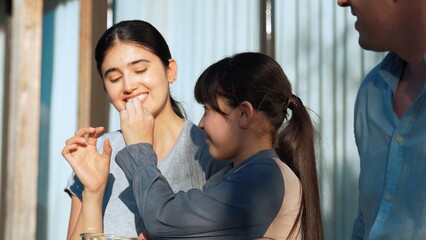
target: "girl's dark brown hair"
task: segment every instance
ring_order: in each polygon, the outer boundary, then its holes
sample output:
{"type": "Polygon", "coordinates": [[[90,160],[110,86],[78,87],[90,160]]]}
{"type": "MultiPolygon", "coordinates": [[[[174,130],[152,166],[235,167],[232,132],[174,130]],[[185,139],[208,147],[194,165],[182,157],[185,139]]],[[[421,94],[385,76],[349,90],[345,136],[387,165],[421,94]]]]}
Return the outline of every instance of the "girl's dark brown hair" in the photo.
{"type": "Polygon", "coordinates": [[[264,112],[274,129],[270,134],[272,141],[281,160],[291,168],[301,181],[302,189],[302,203],[301,214],[303,239],[310,240],[324,240],[320,203],[318,182],[316,169],[315,150],[314,146],[315,130],[308,112],[300,99],[292,93],[291,85],[279,64],[269,56],[259,53],[246,52],[222,59],[209,67],[201,74],[195,86],[194,93],[198,103],[210,105],[214,110],[223,114],[217,102],[218,97],[225,97],[227,105],[236,108],[242,101],[249,101],[256,110],[264,112]]]}
{"type": "MultiPolygon", "coordinates": [[[[154,54],[159,57],[165,68],[169,66],[169,61],[172,57],[168,46],[165,40],[159,31],[149,23],[141,20],[130,20],[126,21],[122,21],[114,25],[105,31],[97,43],[95,50],[95,58],[97,66],[97,69],[102,79],[103,79],[101,67],[106,55],[111,48],[118,42],[130,43],[150,51],[154,54]]],[[[180,118],[185,118],[185,113],[179,103],[170,96],[170,99],[173,110],[180,118]]]]}

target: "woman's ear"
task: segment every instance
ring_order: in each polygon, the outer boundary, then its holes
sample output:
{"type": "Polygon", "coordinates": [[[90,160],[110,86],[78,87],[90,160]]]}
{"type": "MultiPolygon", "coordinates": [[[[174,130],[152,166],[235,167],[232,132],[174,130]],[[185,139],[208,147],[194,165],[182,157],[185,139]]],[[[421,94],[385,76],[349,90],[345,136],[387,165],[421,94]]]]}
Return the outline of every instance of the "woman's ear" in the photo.
{"type": "Polygon", "coordinates": [[[178,67],[176,62],[173,58],[169,60],[169,63],[167,71],[167,78],[169,83],[171,84],[176,80],[177,76],[178,67]]]}
{"type": "Polygon", "coordinates": [[[244,129],[248,128],[252,122],[252,121],[254,117],[254,112],[255,110],[250,102],[246,101],[243,101],[239,106],[240,113],[238,122],[240,127],[244,129]]]}

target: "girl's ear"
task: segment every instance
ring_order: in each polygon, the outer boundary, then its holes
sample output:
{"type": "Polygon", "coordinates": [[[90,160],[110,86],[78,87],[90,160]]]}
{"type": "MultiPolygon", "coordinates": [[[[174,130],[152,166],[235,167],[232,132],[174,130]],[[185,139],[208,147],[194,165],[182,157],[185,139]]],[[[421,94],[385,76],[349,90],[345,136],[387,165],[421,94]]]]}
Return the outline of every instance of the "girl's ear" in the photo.
{"type": "Polygon", "coordinates": [[[251,103],[247,101],[244,101],[239,105],[240,113],[238,121],[239,126],[244,129],[248,128],[252,122],[254,115],[254,111],[255,111],[251,103]]]}
{"type": "Polygon", "coordinates": [[[176,61],[174,59],[170,59],[169,62],[169,64],[167,70],[167,78],[169,83],[171,84],[176,80],[177,76],[178,67],[176,61]]]}

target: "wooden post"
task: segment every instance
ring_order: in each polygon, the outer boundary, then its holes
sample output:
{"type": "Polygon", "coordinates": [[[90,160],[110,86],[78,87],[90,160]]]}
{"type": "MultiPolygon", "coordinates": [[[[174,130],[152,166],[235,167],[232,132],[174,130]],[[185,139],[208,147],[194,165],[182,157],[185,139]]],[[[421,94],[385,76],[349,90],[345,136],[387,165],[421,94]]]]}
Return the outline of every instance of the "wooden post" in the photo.
{"type": "MultiPolygon", "coordinates": [[[[2,97],[2,105],[0,108],[2,120],[1,121],[2,126],[1,133],[1,139],[0,150],[1,154],[0,177],[0,233],[4,232],[5,208],[6,204],[5,203],[6,198],[5,191],[5,187],[7,155],[6,152],[7,148],[5,143],[7,142],[7,130],[8,128],[6,115],[8,107],[6,103],[8,99],[9,94],[7,81],[9,61],[5,61],[3,66],[0,66],[2,69],[2,76],[0,76],[0,79],[2,79],[2,91],[0,94],[2,97]]],[[[11,1],[8,1],[0,3],[0,25],[1,37],[4,39],[0,46],[4,54],[2,62],[3,61],[10,58],[10,48],[8,48],[8,39],[10,27],[9,21],[9,17],[11,14],[9,6],[11,5],[11,1]]],[[[0,238],[4,238],[4,234],[0,234],[0,238]]]]}
{"type": "Polygon", "coordinates": [[[8,82],[8,97],[5,101],[8,106],[5,116],[7,116],[5,151],[6,160],[2,165],[5,169],[2,181],[3,188],[2,197],[2,226],[1,239],[35,239],[36,227],[38,160],[38,149],[40,102],[41,70],[42,13],[43,0],[12,0],[11,33],[10,48],[10,72],[8,82]]]}
{"type": "Polygon", "coordinates": [[[78,114],[78,127],[89,126],[104,126],[108,130],[108,113],[109,101],[103,87],[102,80],[97,72],[96,65],[94,58],[94,49],[99,38],[106,29],[107,23],[107,0],[87,0],[83,1],[80,1],[80,23],[79,76],[79,91],[78,114]]]}

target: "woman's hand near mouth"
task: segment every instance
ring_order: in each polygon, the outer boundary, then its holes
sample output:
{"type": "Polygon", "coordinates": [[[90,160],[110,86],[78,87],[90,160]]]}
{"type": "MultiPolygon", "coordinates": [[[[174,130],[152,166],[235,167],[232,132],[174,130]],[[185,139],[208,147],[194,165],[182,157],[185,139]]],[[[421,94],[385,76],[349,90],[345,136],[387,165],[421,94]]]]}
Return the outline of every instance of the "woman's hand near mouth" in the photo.
{"type": "Polygon", "coordinates": [[[153,132],[155,121],[154,117],[142,104],[137,98],[133,98],[126,103],[125,110],[120,112],[120,124],[122,132],[126,145],[129,145],[139,143],[146,143],[153,144],[153,132]]]}

